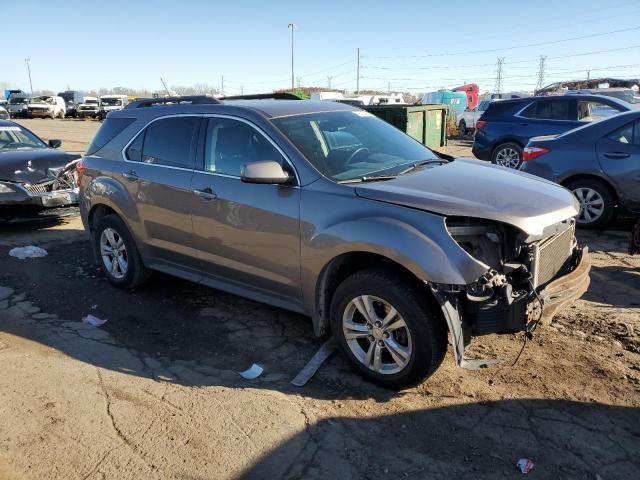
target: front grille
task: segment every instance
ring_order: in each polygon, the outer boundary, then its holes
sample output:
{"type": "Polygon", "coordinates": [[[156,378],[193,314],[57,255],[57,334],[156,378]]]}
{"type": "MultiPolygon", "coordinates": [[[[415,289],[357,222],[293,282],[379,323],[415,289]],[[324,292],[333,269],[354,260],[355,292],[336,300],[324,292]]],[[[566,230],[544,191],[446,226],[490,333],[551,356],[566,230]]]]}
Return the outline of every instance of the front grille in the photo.
{"type": "Polygon", "coordinates": [[[72,189],[77,187],[77,179],[75,169],[72,169],[62,173],[55,178],[35,184],[25,184],[24,187],[33,195],[39,195],[55,191],[72,189]]]}
{"type": "Polygon", "coordinates": [[[547,238],[534,245],[533,282],[536,287],[544,285],[553,279],[556,275],[570,261],[574,240],[574,224],[562,232],[552,237],[547,238]]]}

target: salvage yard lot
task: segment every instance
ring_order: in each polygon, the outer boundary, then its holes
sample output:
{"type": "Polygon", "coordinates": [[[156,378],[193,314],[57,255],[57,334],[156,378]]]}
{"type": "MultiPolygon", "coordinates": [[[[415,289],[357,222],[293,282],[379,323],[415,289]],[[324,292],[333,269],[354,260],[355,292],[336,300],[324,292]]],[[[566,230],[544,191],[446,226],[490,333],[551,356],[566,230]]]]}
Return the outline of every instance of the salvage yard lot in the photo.
{"type": "MultiPolygon", "coordinates": [[[[313,336],[310,320],[304,317],[160,274],[145,286],[128,292],[111,287],[93,260],[88,240],[77,215],[56,219],[0,227],[0,285],[14,291],[0,290],[0,478],[240,478],[517,478],[516,460],[526,456],[536,463],[531,478],[637,479],[640,475],[640,260],[625,254],[629,222],[618,221],[604,232],[578,232],[580,242],[589,246],[593,257],[592,284],[586,295],[549,324],[542,325],[513,367],[523,343],[522,335],[489,336],[476,339],[470,353],[477,358],[502,358],[502,365],[478,371],[456,370],[450,350],[437,373],[422,385],[396,394],[362,381],[339,355],[334,355],[305,387],[295,388],[289,382],[323,343],[313,336]],[[10,247],[32,244],[46,248],[48,257],[21,261],[8,255],[10,247]],[[258,380],[246,381],[237,374],[256,362],[266,370],[258,380]],[[109,321],[101,328],[88,327],[79,320],[88,313],[109,321]]],[[[83,151],[98,122],[66,120],[28,120],[19,122],[46,138],[61,138],[65,149],[83,151]]],[[[464,142],[449,146],[462,154],[464,142]]]]}

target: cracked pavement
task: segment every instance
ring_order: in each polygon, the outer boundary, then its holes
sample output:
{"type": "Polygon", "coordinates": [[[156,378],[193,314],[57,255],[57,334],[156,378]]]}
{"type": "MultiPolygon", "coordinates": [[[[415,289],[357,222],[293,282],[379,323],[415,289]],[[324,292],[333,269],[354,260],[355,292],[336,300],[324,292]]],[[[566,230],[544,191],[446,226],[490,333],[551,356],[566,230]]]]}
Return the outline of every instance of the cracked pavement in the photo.
{"type": "Polygon", "coordinates": [[[440,370],[423,385],[398,393],[386,392],[358,378],[338,353],[329,359],[307,386],[298,389],[289,383],[320,346],[307,318],[163,275],[156,275],[149,285],[129,292],[112,288],[98,271],[77,216],[56,221],[12,226],[0,232],[0,428],[0,478],[102,479],[321,478],[362,479],[385,478],[520,478],[515,462],[525,456],[536,463],[531,478],[640,479],[640,355],[638,351],[640,328],[640,258],[626,256],[624,232],[580,232],[580,241],[589,244],[595,262],[591,288],[585,297],[538,331],[515,366],[510,367],[523,343],[520,335],[490,336],[476,339],[470,354],[505,360],[500,366],[474,372],[455,369],[450,351],[440,370]],[[10,246],[32,244],[48,249],[47,258],[20,260],[7,256],[10,246]],[[248,382],[237,374],[255,362],[266,368],[261,378],[248,382]],[[80,322],[80,318],[89,313],[109,321],[100,329],[80,322]]]}

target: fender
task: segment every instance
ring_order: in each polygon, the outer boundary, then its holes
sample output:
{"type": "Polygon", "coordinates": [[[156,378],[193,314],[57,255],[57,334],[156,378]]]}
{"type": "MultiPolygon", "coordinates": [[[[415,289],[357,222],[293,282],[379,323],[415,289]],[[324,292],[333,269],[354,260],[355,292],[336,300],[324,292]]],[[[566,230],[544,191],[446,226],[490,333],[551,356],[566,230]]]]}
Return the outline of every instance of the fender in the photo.
{"type": "Polygon", "coordinates": [[[410,216],[419,216],[419,222],[409,222],[387,217],[372,217],[348,220],[332,225],[308,238],[303,238],[301,257],[301,278],[305,307],[311,314],[314,324],[314,330],[318,335],[324,331],[328,320],[326,312],[322,311],[321,293],[324,274],[333,260],[344,254],[362,252],[380,255],[406,268],[420,280],[434,283],[464,285],[472,282],[487,270],[488,266],[470,257],[448,234],[443,217],[413,210],[405,209],[410,216]]]}

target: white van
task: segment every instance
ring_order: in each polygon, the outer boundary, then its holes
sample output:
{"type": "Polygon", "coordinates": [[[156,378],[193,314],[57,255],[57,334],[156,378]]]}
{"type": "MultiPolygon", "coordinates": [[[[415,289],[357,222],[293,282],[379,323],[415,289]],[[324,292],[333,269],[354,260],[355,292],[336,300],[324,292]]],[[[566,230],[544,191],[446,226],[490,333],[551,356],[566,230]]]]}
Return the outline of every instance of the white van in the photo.
{"type": "Polygon", "coordinates": [[[129,99],[128,95],[117,95],[104,95],[100,97],[100,108],[97,117],[102,120],[106,117],[109,112],[114,111],[122,110],[129,103],[129,99]]]}
{"type": "Polygon", "coordinates": [[[87,117],[96,118],[100,109],[100,100],[96,97],[84,97],[84,102],[78,105],[77,112],[77,116],[80,118],[85,118],[87,117]]]}
{"type": "Polygon", "coordinates": [[[59,118],[65,118],[66,110],[66,104],[64,99],[59,96],[40,96],[31,98],[28,104],[27,115],[31,117],[52,118],[50,119],[59,118]]]}

